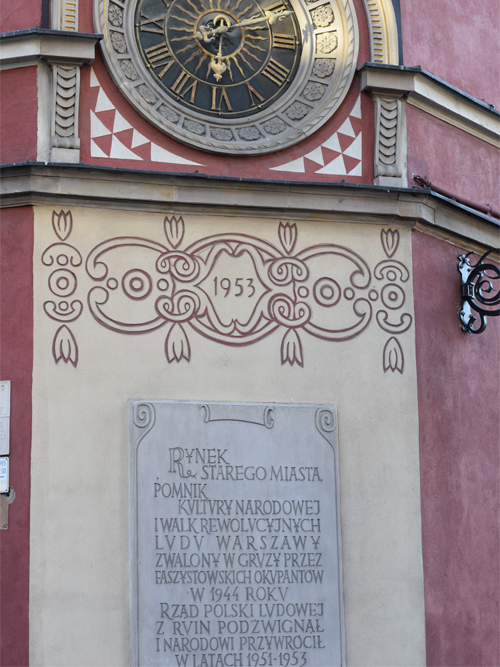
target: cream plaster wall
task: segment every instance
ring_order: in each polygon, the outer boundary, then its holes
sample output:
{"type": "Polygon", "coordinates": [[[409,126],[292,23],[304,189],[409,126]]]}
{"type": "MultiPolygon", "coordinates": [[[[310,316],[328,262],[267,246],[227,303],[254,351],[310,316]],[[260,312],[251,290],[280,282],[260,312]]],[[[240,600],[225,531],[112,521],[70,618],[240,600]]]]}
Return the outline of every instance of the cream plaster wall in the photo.
{"type": "MultiPolygon", "coordinates": [[[[330,403],[338,405],[346,649],[347,665],[425,665],[424,623],[419,482],[418,431],[414,328],[398,336],[404,353],[404,372],[383,372],[382,351],[390,335],[379,328],[374,316],[367,330],[351,341],[327,342],[303,333],[304,367],[280,364],[280,331],[251,346],[236,348],[214,342],[187,328],[191,349],[191,362],[167,363],[164,351],[166,328],[140,335],[121,335],[99,325],[89,312],[86,296],[93,283],[82,265],[73,269],[79,286],[69,300],[80,299],[84,304],[83,315],[69,325],[79,347],[78,366],[54,360],[51,343],[60,324],[47,316],[42,305],[48,300],[60,301],[50,294],[47,281],[55,266],[43,266],[40,255],[57,240],[52,225],[52,207],[35,208],[35,248],[34,351],[31,540],[30,664],[54,667],[129,665],[130,581],[129,573],[128,398],[313,403],[330,403]]],[[[73,228],[66,242],[78,248],[84,258],[95,245],[115,236],[141,236],[165,244],[162,214],[72,208],[73,228]]],[[[298,223],[297,249],[320,243],[333,243],[348,247],[363,257],[372,270],[379,261],[386,259],[380,240],[381,225],[298,223]]],[[[278,245],[278,220],[223,216],[185,215],[186,230],[183,246],[215,233],[246,233],[278,245]]],[[[410,232],[400,228],[400,242],[395,258],[411,268],[410,232]]],[[[398,322],[401,311],[413,315],[411,278],[405,283],[406,305],[390,320],[398,322]]],[[[133,261],[128,254],[119,267],[125,269],[133,261]]]]}

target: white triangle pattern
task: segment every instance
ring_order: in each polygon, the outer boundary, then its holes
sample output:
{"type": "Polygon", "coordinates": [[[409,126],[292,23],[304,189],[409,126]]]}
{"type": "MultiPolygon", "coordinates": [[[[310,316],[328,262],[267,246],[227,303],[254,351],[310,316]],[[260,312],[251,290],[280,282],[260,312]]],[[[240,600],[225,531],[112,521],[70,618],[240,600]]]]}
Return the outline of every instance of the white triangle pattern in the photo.
{"type": "Polygon", "coordinates": [[[175,164],[199,166],[205,166],[199,163],[191,161],[168,151],[153,143],[132,127],[128,121],[120,114],[104,92],[92,67],[90,74],[90,87],[99,87],[95,109],[90,111],[90,140],[91,156],[99,158],[142,161],[144,159],[125,146],[114,134],[126,130],[133,129],[131,148],[133,149],[150,143],[151,153],[151,161],[169,164],[175,164]],[[112,131],[108,129],[96,114],[111,110],[115,111],[112,131]],[[112,135],[110,154],[108,156],[93,140],[108,135],[112,135]]]}
{"type": "Polygon", "coordinates": [[[359,95],[348,117],[342,124],[338,130],[314,150],[290,162],[269,169],[272,170],[293,173],[306,173],[306,166],[304,158],[311,160],[322,167],[314,171],[314,173],[327,175],[350,176],[362,176],[362,135],[361,131],[356,137],[350,118],[361,119],[361,99],[359,95]],[[322,150],[324,148],[341,154],[325,165],[325,156],[322,150]],[[346,149],[342,151],[339,140],[338,134],[352,138],[353,140],[346,149]],[[343,155],[360,161],[348,172],[343,155]]]}

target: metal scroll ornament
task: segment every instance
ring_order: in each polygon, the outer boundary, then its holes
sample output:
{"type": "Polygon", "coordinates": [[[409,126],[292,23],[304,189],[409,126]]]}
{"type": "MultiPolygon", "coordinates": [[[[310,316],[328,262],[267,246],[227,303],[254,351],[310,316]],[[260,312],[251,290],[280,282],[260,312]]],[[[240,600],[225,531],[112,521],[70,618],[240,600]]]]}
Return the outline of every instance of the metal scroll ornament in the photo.
{"type": "Polygon", "coordinates": [[[473,334],[480,334],[485,330],[487,322],[487,316],[500,316],[500,269],[497,265],[484,262],[491,252],[500,252],[500,249],[491,249],[479,258],[476,264],[472,265],[469,258],[472,253],[459,256],[458,269],[461,275],[461,308],[459,314],[462,331],[473,334]]]}

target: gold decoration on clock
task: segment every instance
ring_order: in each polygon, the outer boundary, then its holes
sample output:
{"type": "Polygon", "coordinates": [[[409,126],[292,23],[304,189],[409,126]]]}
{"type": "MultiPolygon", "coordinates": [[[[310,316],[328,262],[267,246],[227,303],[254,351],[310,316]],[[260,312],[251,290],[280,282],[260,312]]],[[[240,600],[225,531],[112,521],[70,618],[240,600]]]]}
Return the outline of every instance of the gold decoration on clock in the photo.
{"type": "Polygon", "coordinates": [[[266,108],[286,90],[300,62],[301,44],[297,21],[293,11],[283,3],[270,4],[270,0],[185,0],[139,0],[136,9],[136,39],[143,59],[158,84],[179,103],[204,114],[230,118],[246,116],[266,108]]]}

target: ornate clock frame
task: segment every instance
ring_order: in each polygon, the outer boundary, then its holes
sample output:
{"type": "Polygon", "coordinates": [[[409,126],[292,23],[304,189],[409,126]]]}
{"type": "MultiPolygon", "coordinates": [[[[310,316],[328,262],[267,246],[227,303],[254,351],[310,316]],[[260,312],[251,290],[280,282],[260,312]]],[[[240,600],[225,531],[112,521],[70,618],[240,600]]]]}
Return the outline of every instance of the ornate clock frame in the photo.
{"type": "Polygon", "coordinates": [[[353,0],[289,0],[302,31],[302,52],[300,62],[292,82],[282,95],[269,107],[246,117],[233,119],[209,117],[176,102],[154,80],[143,61],[136,42],[134,19],[137,0],[94,0],[94,19],[96,29],[105,35],[101,44],[105,62],[116,84],[129,103],[156,128],[173,138],[195,148],[228,155],[256,155],[279,151],[293,145],[306,138],[317,130],[332,116],[347,94],[354,75],[359,45],[358,29],[353,0]]]}

